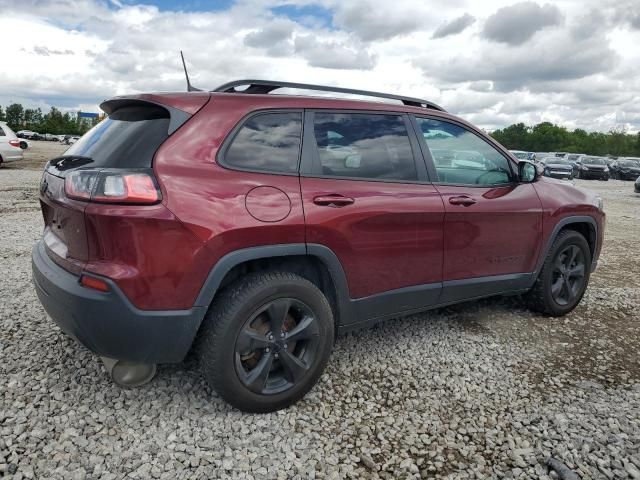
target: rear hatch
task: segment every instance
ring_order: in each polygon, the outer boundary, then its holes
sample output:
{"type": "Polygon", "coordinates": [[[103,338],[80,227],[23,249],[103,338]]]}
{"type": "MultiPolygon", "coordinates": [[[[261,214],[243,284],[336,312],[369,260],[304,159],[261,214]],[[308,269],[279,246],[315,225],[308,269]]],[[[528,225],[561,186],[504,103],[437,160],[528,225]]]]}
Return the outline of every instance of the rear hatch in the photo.
{"type": "MultiPolygon", "coordinates": [[[[85,171],[88,178],[93,174],[123,170],[137,172],[151,171],[153,156],[162,143],[191,116],[188,112],[169,106],[134,98],[116,98],[100,105],[109,115],[74,144],[61,156],[50,160],[45,167],[40,187],[40,202],[45,226],[43,238],[49,256],[59,265],[69,271],[79,274],[89,259],[89,242],[84,212],[89,202],[69,197],[69,181],[65,192],[65,180],[70,180],[75,172],[85,171]]],[[[201,97],[203,106],[207,100],[201,97]]]]}

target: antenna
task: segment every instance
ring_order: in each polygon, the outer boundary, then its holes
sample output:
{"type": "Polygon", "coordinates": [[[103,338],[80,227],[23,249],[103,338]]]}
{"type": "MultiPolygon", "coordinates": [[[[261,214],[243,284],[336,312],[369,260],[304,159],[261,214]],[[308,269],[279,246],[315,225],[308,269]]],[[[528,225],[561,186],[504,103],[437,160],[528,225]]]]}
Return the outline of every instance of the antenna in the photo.
{"type": "Polygon", "coordinates": [[[188,92],[197,91],[202,91],[201,89],[194,87],[191,85],[183,53],[181,50],[180,53],[184,70],[185,75],[187,84],[187,90],[188,92]]]}

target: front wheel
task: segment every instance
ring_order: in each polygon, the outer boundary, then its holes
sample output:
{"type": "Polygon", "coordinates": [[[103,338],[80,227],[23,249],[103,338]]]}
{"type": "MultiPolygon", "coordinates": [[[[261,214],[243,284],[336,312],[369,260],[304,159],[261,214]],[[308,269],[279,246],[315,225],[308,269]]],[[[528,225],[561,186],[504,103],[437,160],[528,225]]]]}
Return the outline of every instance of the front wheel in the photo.
{"type": "Polygon", "coordinates": [[[325,367],[332,349],[334,336],[334,322],[331,308],[325,296],[312,282],[287,271],[249,274],[228,287],[214,302],[206,316],[199,341],[200,364],[206,381],[229,403],[240,410],[259,413],[275,411],[287,407],[302,398],[316,383],[325,367]]]}
{"type": "Polygon", "coordinates": [[[556,238],[546,258],[541,271],[532,289],[527,294],[529,304],[533,310],[552,316],[562,316],[572,311],[580,302],[586,289],[589,279],[591,267],[591,253],[586,239],[578,232],[571,230],[563,230],[556,238]]]}

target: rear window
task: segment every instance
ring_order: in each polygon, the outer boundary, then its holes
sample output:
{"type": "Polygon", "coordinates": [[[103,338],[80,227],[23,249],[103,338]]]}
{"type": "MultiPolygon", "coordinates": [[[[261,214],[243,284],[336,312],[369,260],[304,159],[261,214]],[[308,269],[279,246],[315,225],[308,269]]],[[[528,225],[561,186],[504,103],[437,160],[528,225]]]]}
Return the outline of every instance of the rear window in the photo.
{"type": "Polygon", "coordinates": [[[64,153],[64,156],[89,157],[92,161],[87,166],[116,168],[120,167],[133,168],[151,168],[153,157],[157,149],[167,139],[170,120],[169,112],[163,108],[150,105],[125,107],[118,109],[84,135],[64,153]]]}
{"type": "Polygon", "coordinates": [[[3,129],[2,128],[1,126],[0,129],[0,136],[6,136],[6,135],[3,129]]]}

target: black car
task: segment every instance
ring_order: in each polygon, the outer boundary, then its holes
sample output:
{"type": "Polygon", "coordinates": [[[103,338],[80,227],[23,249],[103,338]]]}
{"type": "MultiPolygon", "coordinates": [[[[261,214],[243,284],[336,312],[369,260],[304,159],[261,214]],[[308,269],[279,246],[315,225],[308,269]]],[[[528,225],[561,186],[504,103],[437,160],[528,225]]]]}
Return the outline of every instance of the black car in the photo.
{"type": "Polygon", "coordinates": [[[580,157],[577,161],[578,168],[576,177],[582,179],[598,179],[608,181],[610,177],[610,173],[605,159],[601,157],[589,156],[585,155],[580,157]]]}
{"type": "Polygon", "coordinates": [[[572,162],[559,157],[545,157],[541,162],[544,167],[543,175],[548,177],[572,180],[574,176],[574,172],[572,162]]]}
{"type": "Polygon", "coordinates": [[[640,160],[633,158],[628,158],[624,159],[617,159],[610,167],[611,178],[623,180],[636,180],[640,175],[640,160]]]}

